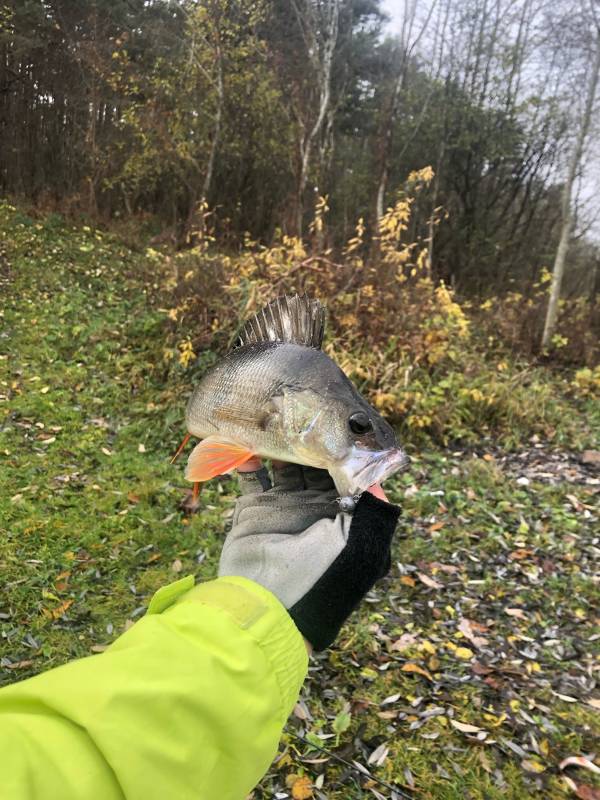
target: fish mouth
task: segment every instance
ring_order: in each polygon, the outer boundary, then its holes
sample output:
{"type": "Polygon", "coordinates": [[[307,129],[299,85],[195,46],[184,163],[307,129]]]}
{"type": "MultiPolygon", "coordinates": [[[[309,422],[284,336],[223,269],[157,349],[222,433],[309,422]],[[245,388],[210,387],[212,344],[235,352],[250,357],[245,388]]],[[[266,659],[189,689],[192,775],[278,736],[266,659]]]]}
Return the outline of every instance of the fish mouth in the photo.
{"type": "Polygon", "coordinates": [[[342,496],[351,496],[363,492],[374,484],[382,482],[393,474],[406,470],[410,463],[410,458],[402,449],[397,447],[381,451],[371,451],[354,448],[351,454],[338,468],[331,471],[336,487],[342,496]]]}
{"type": "Polygon", "coordinates": [[[395,448],[391,450],[383,451],[379,457],[372,463],[366,465],[355,475],[355,479],[360,482],[361,487],[368,488],[376,483],[380,483],[393,474],[407,469],[410,464],[410,458],[404,451],[399,448],[395,448]]]}

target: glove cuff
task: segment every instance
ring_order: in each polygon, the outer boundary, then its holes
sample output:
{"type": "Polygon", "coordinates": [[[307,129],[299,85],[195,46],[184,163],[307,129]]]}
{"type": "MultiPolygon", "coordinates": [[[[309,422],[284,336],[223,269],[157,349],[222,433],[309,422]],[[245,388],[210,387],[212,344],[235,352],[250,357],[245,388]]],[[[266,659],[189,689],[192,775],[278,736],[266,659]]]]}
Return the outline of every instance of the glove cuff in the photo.
{"type": "Polygon", "coordinates": [[[390,548],[397,521],[401,512],[400,508],[380,500],[368,492],[364,492],[354,511],[346,545],[334,562],[308,592],[289,609],[289,613],[300,631],[316,650],[323,650],[334,641],[343,623],[378,579],[387,574],[391,565],[390,548]]]}

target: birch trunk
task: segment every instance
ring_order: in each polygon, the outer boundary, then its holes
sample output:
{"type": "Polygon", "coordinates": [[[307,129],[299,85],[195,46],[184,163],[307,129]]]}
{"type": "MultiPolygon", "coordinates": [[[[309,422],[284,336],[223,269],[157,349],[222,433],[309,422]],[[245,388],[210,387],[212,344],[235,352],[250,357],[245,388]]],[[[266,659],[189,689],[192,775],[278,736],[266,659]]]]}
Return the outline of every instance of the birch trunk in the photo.
{"type": "Polygon", "coordinates": [[[562,192],[561,205],[562,224],[559,243],[554,261],[551,287],[542,339],[542,349],[547,349],[552,339],[557,323],[561,287],[565,269],[569,242],[573,225],[573,212],[571,203],[573,187],[582,158],[586,139],[590,126],[600,71],[600,30],[596,40],[596,48],[590,72],[584,108],[579,129],[571,157],[569,162],[567,174],[562,192]]]}
{"type": "Polygon", "coordinates": [[[300,120],[301,132],[299,144],[301,163],[296,194],[296,231],[298,236],[302,237],[304,204],[304,198],[309,176],[314,146],[322,132],[324,124],[331,107],[331,83],[334,55],[338,37],[339,25],[340,0],[328,0],[324,7],[326,18],[324,28],[320,26],[311,7],[307,6],[305,15],[294,0],[293,7],[301,29],[309,57],[316,72],[319,91],[318,100],[319,107],[317,117],[312,126],[307,126],[300,120]]]}

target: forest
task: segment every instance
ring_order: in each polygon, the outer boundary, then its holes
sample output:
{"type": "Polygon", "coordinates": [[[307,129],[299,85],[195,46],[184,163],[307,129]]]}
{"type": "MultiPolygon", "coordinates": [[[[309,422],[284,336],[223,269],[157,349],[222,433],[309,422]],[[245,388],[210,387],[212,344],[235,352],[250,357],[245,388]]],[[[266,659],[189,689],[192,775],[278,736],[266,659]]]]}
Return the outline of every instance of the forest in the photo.
{"type": "MultiPolygon", "coordinates": [[[[284,729],[276,758],[246,800],[596,800],[600,799],[597,570],[600,479],[600,9],[594,0],[0,0],[0,686],[0,745],[6,691],[64,664],[107,663],[115,643],[144,624],[154,592],[189,575],[201,584],[214,580],[240,492],[236,477],[225,474],[205,483],[198,500],[180,462],[170,462],[185,432],[185,402],[202,378],[233,347],[242,323],[279,295],[306,294],[328,307],[323,349],[392,428],[412,461],[410,469],[385,481],[388,499],[402,508],[392,550],[391,569],[347,620],[332,648],[312,654],[305,684],[284,729]]],[[[149,776],[168,748],[146,761],[149,776]]],[[[174,730],[180,716],[166,714],[165,731],[174,730]]],[[[167,708],[157,692],[146,709],[167,708]]],[[[145,739],[142,725],[123,748],[145,739]]],[[[231,739],[244,727],[236,717],[231,739]]]]}
{"type": "MultiPolygon", "coordinates": [[[[397,0],[398,33],[392,36],[379,0],[237,0],[183,1],[95,0],[89,3],[22,0],[3,4],[0,25],[0,191],[62,213],[86,213],[102,220],[153,218],[158,240],[183,247],[208,226],[222,247],[239,248],[247,237],[268,245],[281,236],[308,236],[316,211],[327,209],[326,223],[318,238],[318,248],[339,252],[360,226],[367,247],[374,242],[383,214],[405,190],[409,174],[430,167],[432,176],[413,207],[408,239],[427,241],[430,274],[465,296],[484,301],[494,293],[516,291],[531,299],[540,277],[552,271],[561,245],[559,296],[580,304],[562,316],[576,317],[575,328],[598,331],[593,308],[599,287],[598,218],[597,88],[600,51],[596,5],[572,0],[433,0],[428,4],[397,0]]],[[[569,355],[576,360],[590,358],[582,343],[569,355]]],[[[544,348],[551,346],[551,330],[545,334],[544,348]]]]}

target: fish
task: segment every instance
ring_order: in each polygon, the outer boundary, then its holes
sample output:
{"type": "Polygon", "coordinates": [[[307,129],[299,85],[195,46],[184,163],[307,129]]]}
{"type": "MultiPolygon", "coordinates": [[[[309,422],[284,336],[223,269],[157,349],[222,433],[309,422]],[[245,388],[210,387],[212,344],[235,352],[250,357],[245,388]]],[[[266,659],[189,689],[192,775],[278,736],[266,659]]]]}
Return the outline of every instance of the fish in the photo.
{"type": "Polygon", "coordinates": [[[188,457],[185,478],[197,484],[232,471],[254,456],[285,461],[328,470],[341,497],[357,497],[365,490],[408,466],[410,459],[398,443],[394,430],[361,395],[343,371],[321,348],[325,329],[326,310],[319,300],[296,294],[277,297],[244,324],[235,347],[203,376],[194,389],[187,405],[185,420],[188,435],[201,439],[188,457]]]}

